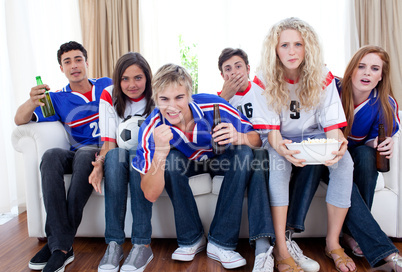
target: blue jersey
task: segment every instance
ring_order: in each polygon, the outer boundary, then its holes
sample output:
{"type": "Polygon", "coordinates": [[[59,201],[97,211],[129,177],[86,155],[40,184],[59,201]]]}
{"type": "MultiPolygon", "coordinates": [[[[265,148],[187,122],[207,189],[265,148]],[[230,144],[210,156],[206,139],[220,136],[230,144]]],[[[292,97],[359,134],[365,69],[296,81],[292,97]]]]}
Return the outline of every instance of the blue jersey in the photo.
{"type": "MultiPolygon", "coordinates": [[[[353,147],[367,143],[367,142],[375,139],[378,135],[378,127],[380,122],[381,108],[381,103],[378,97],[378,89],[373,89],[370,94],[367,100],[366,100],[360,104],[355,106],[354,113],[354,119],[351,131],[348,137],[348,146],[353,147]]],[[[399,130],[399,126],[400,122],[398,115],[398,105],[396,101],[391,97],[389,97],[389,101],[394,110],[394,120],[392,136],[399,130]]],[[[339,82],[337,85],[339,93],[341,93],[341,90],[339,82]]]]}
{"type": "Polygon", "coordinates": [[[91,96],[84,95],[78,92],[73,92],[71,89],[69,84],[61,90],[54,92],[49,92],[55,111],[55,115],[44,119],[40,107],[37,107],[34,112],[37,122],[52,121],[60,121],[62,122],[69,137],[69,141],[71,146],[71,150],[76,150],[82,146],[91,145],[101,146],[99,126],[98,124],[99,116],[99,104],[102,91],[108,86],[112,84],[112,79],[105,77],[104,78],[94,79],[89,79],[92,85],[91,96]]]}
{"type": "Polygon", "coordinates": [[[163,116],[157,107],[144,122],[141,127],[139,133],[139,143],[136,156],[131,163],[133,167],[142,174],[146,174],[151,165],[154,153],[155,146],[153,134],[154,129],[162,124],[170,125],[173,134],[173,138],[170,142],[171,145],[180,151],[191,160],[200,161],[216,156],[212,150],[212,138],[210,133],[213,125],[213,104],[219,104],[221,117],[221,121],[227,123],[232,123],[236,130],[242,133],[253,131],[253,126],[248,120],[225,100],[215,95],[209,94],[197,94],[192,96],[194,100],[189,105],[192,112],[195,124],[194,128],[190,136],[186,134],[178,128],[171,125],[163,116]]]}

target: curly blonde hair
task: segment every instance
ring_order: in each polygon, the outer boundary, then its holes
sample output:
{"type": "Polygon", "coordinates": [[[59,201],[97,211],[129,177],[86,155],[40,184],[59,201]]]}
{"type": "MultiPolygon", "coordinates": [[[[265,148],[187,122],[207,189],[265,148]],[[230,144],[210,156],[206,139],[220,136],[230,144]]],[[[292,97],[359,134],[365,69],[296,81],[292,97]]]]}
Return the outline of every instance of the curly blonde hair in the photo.
{"type": "Polygon", "coordinates": [[[304,59],[298,68],[299,72],[299,83],[300,85],[298,95],[302,107],[306,110],[310,110],[318,105],[325,86],[325,74],[323,71],[324,64],[319,43],[318,36],[310,25],[303,21],[295,17],[291,17],[283,20],[273,26],[268,33],[264,40],[261,59],[261,63],[257,73],[261,75],[266,87],[264,93],[267,98],[268,104],[279,114],[283,108],[288,108],[290,101],[289,91],[285,79],[285,68],[277,54],[277,48],[282,31],[290,29],[298,31],[301,35],[303,39],[305,48],[305,55],[304,59]]]}

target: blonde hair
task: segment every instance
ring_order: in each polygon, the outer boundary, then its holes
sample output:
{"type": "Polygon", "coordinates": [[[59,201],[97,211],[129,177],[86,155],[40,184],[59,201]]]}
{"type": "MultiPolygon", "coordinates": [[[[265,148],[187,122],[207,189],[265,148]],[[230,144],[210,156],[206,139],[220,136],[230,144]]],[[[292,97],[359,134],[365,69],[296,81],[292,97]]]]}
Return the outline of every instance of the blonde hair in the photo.
{"type": "Polygon", "coordinates": [[[166,88],[171,85],[175,85],[175,86],[179,85],[185,87],[188,93],[190,104],[192,101],[192,79],[188,72],[182,67],[178,65],[172,64],[166,64],[160,67],[156,73],[153,77],[152,82],[152,98],[157,106],[157,102],[158,94],[166,88]]]}
{"type": "Polygon", "coordinates": [[[387,52],[382,48],[378,46],[372,46],[368,45],[360,48],[353,56],[346,68],[343,79],[341,81],[342,90],[341,97],[342,104],[344,109],[347,122],[347,126],[344,131],[345,138],[349,135],[351,131],[354,119],[354,108],[352,79],[355,75],[362,58],[371,53],[377,54],[383,62],[382,73],[382,78],[378,83],[376,87],[378,91],[377,99],[380,99],[381,109],[380,122],[383,122],[385,127],[387,136],[391,136],[393,130],[394,110],[389,100],[389,96],[395,99],[393,94],[390,76],[390,58],[387,52]]]}
{"type": "Polygon", "coordinates": [[[258,69],[258,74],[261,74],[263,81],[266,85],[264,94],[267,98],[268,104],[279,114],[283,108],[288,108],[290,101],[289,91],[285,79],[285,69],[277,54],[277,47],[281,33],[285,30],[292,29],[298,31],[301,35],[303,39],[305,48],[305,56],[299,67],[299,88],[298,97],[302,106],[306,111],[318,106],[325,84],[325,74],[323,69],[324,65],[318,37],[312,27],[305,22],[297,18],[292,17],[282,20],[271,28],[264,41],[261,59],[261,64],[258,69]]]}

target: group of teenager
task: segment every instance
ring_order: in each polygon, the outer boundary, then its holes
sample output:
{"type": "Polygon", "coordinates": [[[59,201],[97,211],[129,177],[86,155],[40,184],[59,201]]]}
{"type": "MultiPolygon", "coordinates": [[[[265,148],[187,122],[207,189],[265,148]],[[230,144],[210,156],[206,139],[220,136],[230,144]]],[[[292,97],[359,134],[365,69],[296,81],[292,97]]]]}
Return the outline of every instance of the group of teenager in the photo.
{"type": "Polygon", "coordinates": [[[39,107],[45,91],[51,88],[46,84],[32,87],[29,100],[18,108],[15,119],[17,125],[35,121],[62,121],[69,136],[72,150],[52,149],[45,152],[40,165],[44,203],[47,214],[46,225],[47,244],[28,262],[31,269],[46,271],[64,271],[65,266],[74,260],[73,240],[82,218],[83,209],[93,189],[101,193],[101,182],[104,178],[106,251],[98,266],[98,272],[121,271],[143,271],[154,256],[150,246],[152,206],[165,188],[173,204],[178,247],[172,254],[173,261],[192,261],[196,254],[206,249],[208,257],[219,261],[226,270],[244,266],[247,262],[236,250],[239,235],[244,195],[247,191],[249,241],[255,252],[253,271],[320,271],[320,264],[304,255],[292,237],[293,233],[304,231],[304,220],[320,180],[328,183],[326,200],[328,215],[325,254],[334,261],[335,269],[341,272],[356,271],[356,265],[340,245],[341,232],[344,244],[354,255],[366,258],[372,267],[383,266],[402,272],[402,260],[396,248],[370,213],[378,174],[376,167],[376,150],[391,159],[393,150],[392,136],[399,130],[398,107],[393,95],[390,78],[390,60],[388,54],[379,46],[364,46],[355,53],[340,80],[332,75],[324,64],[317,35],[311,26],[298,18],[287,18],[272,26],[264,41],[260,65],[253,80],[249,80],[250,67],[246,53],[240,49],[225,48],[219,57],[218,64],[224,83],[219,94],[192,94],[192,78],[183,67],[173,64],[162,65],[153,76],[150,66],[141,54],[128,52],[117,61],[112,78],[87,79],[87,51],[77,42],[67,42],[58,50],[58,62],[69,83],[63,90],[50,93],[56,113],[53,117],[44,118],[39,107]],[[189,181],[190,177],[201,173],[223,176],[214,216],[206,238],[189,181]],[[286,144],[309,139],[333,138],[341,143],[339,151],[334,152],[334,158],[321,165],[304,165],[305,160],[293,157],[301,151],[287,149],[286,144]],[[118,125],[130,115],[140,115],[146,118],[140,129],[138,147],[128,150],[117,147],[118,125]],[[132,248],[120,268],[124,254],[122,246],[125,240],[124,224],[128,191],[131,195],[131,210],[133,218],[131,238],[132,248]],[[381,122],[386,127],[387,139],[378,145],[378,126],[381,122]],[[214,127],[214,104],[218,104],[222,122],[214,127]],[[212,147],[213,142],[226,147],[222,154],[214,154],[212,147]],[[66,194],[63,176],[72,172],[71,184],[66,194]]]}

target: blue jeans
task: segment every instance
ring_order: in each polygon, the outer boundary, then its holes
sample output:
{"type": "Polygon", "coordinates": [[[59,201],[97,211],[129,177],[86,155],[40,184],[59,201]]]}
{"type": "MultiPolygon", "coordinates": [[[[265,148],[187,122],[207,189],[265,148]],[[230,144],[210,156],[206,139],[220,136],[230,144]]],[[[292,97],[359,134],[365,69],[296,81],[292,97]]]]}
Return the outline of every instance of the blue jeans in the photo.
{"type": "Polygon", "coordinates": [[[252,149],[247,146],[233,146],[224,153],[213,158],[205,161],[198,162],[190,160],[179,151],[175,149],[171,150],[166,160],[165,177],[165,187],[171,200],[174,210],[177,239],[179,246],[186,246],[194,244],[203,236],[204,232],[194,197],[191,189],[189,185],[189,177],[203,173],[209,173],[213,176],[218,175],[225,175],[220,190],[213,220],[211,224],[208,236],[208,241],[221,247],[232,250],[236,248],[240,229],[242,210],[242,205],[247,184],[251,175],[251,171],[249,166],[253,157],[252,149]]]}
{"type": "Polygon", "coordinates": [[[352,236],[360,246],[367,260],[373,267],[381,265],[384,263],[383,259],[393,253],[398,252],[396,248],[380,227],[372,216],[371,211],[378,174],[376,167],[376,150],[366,145],[362,145],[349,150],[354,161],[354,173],[355,193],[352,199],[352,206],[349,211],[345,220],[344,231],[352,236]]]}
{"type": "Polygon", "coordinates": [[[106,156],[104,165],[105,179],[104,188],[105,192],[105,218],[106,222],[105,239],[107,244],[114,241],[121,245],[125,240],[125,235],[124,228],[127,204],[128,186],[130,186],[131,206],[131,211],[133,220],[132,227],[131,240],[132,244],[150,244],[152,231],[151,221],[152,211],[152,203],[145,199],[141,186],[141,179],[140,175],[130,164],[137,150],[127,150],[119,148],[109,150],[106,156]]]}
{"type": "Polygon", "coordinates": [[[293,229],[297,232],[301,232],[305,230],[304,222],[311,203],[320,182],[321,177],[326,173],[329,174],[328,170],[325,166],[321,165],[307,165],[303,167],[298,167],[292,166],[292,174],[289,186],[289,202],[287,218],[287,226],[293,229]]]}
{"type": "Polygon", "coordinates": [[[361,145],[350,149],[350,153],[354,161],[354,182],[357,186],[361,195],[367,206],[371,211],[378,175],[376,168],[376,151],[375,149],[365,145],[361,145]]]}
{"type": "Polygon", "coordinates": [[[266,149],[260,148],[262,149],[253,149],[254,158],[251,164],[251,178],[247,186],[248,204],[249,237],[250,244],[253,245],[257,239],[264,237],[271,237],[271,244],[274,244],[275,240],[275,236],[272,218],[268,191],[269,169],[268,153],[266,149]]]}
{"type": "MultiPolygon", "coordinates": [[[[372,267],[378,266],[383,263],[383,259],[392,253],[399,252],[387,236],[382,230],[372,215],[357,187],[356,183],[353,183],[351,198],[351,206],[348,211],[344,224],[359,245],[366,258],[372,267]]],[[[327,183],[329,174],[326,166],[320,165],[314,166],[308,166],[301,168],[296,168],[296,171],[293,173],[290,190],[290,202],[287,220],[287,226],[295,229],[296,232],[304,231],[304,221],[313,197],[322,177],[327,183]]],[[[357,167],[353,172],[359,173],[357,167]]]]}
{"type": "Polygon", "coordinates": [[[45,229],[48,240],[48,245],[51,252],[58,250],[63,250],[67,251],[71,249],[76,232],[81,221],[84,207],[88,200],[92,192],[93,187],[89,183],[88,178],[93,168],[91,162],[95,159],[95,154],[100,148],[87,146],[81,148],[76,151],[73,151],[57,148],[47,150],[43,155],[40,167],[42,182],[42,190],[45,208],[47,213],[45,229]],[[72,174],[70,186],[66,195],[64,180],[63,174],[72,174]]]}

